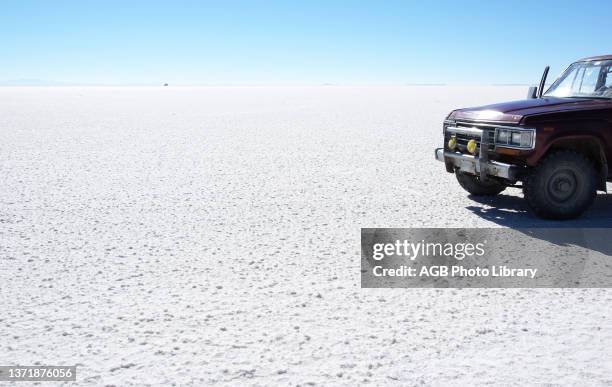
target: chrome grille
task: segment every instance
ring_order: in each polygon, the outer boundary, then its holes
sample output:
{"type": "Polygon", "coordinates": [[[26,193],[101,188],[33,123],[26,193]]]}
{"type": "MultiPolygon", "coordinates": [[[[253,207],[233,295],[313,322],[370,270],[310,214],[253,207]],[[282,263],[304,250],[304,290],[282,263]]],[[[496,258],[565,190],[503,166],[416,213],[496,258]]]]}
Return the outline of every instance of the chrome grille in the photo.
{"type": "Polygon", "coordinates": [[[456,138],[457,144],[456,150],[457,150],[463,153],[467,153],[467,144],[470,140],[474,139],[477,143],[478,150],[480,151],[481,147],[481,140],[484,139],[487,144],[487,149],[492,152],[495,148],[495,131],[494,127],[486,126],[482,126],[477,124],[461,123],[456,123],[455,125],[451,124],[446,128],[445,135],[445,144],[448,144],[448,140],[453,136],[456,138]]]}

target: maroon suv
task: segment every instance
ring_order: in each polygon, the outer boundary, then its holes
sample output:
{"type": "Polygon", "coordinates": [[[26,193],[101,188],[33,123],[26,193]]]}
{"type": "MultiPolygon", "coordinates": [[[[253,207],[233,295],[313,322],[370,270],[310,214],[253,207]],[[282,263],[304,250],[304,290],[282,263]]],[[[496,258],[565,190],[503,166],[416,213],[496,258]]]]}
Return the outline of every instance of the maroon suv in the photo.
{"type": "Polygon", "coordinates": [[[547,66],[538,88],[530,88],[528,99],[473,108],[452,111],[443,123],[444,147],[436,149],[436,159],[445,163],[447,171],[455,174],[460,185],[472,195],[496,195],[509,186],[517,186],[517,182],[522,182],[524,196],[530,208],[541,217],[555,219],[567,219],[577,217],[590,206],[596,195],[596,190],[606,191],[606,181],[612,181],[610,169],[612,158],[612,55],[607,55],[583,59],[574,63],[543,93],[544,86],[548,70],[547,66]]]}

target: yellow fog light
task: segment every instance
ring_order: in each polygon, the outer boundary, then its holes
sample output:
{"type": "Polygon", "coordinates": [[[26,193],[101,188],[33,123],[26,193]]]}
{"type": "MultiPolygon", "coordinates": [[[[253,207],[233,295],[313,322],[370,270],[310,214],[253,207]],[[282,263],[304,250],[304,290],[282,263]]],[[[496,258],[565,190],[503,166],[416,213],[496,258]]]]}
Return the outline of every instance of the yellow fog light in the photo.
{"type": "Polygon", "coordinates": [[[467,143],[467,149],[469,153],[475,154],[477,149],[477,144],[476,140],[472,139],[467,143]]]}
{"type": "Polygon", "coordinates": [[[456,138],[454,136],[450,138],[447,145],[450,150],[454,150],[456,148],[457,142],[456,138]]]}

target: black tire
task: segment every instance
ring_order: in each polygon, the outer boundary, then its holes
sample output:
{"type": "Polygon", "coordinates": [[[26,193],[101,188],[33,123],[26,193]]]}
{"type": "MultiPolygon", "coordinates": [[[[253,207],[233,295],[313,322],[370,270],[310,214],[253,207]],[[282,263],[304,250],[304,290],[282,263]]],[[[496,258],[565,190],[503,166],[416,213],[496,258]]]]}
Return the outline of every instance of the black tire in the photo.
{"type": "Polygon", "coordinates": [[[528,175],[523,188],[524,196],[529,206],[535,214],[543,218],[559,220],[570,219],[580,216],[592,203],[596,195],[597,183],[597,172],[592,162],[583,155],[577,152],[569,150],[561,150],[546,156],[528,175]]]}
{"type": "Polygon", "coordinates": [[[458,181],[462,188],[464,189],[472,195],[477,196],[493,196],[498,194],[503,191],[507,187],[502,184],[492,180],[488,180],[484,182],[480,180],[478,176],[467,174],[456,170],[455,174],[458,181]]]}

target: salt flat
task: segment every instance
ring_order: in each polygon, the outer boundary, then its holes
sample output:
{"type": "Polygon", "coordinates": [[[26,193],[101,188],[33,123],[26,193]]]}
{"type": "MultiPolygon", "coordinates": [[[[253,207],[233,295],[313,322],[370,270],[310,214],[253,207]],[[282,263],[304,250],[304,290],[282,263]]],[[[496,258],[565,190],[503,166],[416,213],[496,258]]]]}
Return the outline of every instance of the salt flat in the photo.
{"type": "Polygon", "coordinates": [[[600,194],[593,208],[577,221],[562,223],[540,221],[528,212],[518,189],[510,189],[497,199],[473,202],[432,154],[441,141],[441,121],[452,108],[523,98],[525,87],[474,87],[410,86],[380,87],[36,88],[0,88],[0,364],[78,364],[78,385],[328,384],[353,386],[357,383],[412,385],[507,384],[521,385],[537,383],[607,385],[612,383],[610,290],[460,290],[360,289],[360,227],[446,227],[609,226],[612,220],[612,198],[600,194]]]}

